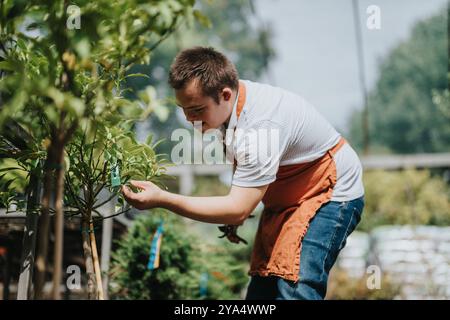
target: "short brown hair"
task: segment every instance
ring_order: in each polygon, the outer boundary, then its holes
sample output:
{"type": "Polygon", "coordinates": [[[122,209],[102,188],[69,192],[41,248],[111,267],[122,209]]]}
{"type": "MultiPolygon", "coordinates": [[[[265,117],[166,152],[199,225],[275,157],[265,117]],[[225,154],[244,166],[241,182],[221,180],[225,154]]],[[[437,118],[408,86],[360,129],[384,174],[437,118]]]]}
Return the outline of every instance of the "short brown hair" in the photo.
{"type": "Polygon", "coordinates": [[[174,61],[171,66],[169,76],[169,83],[173,89],[177,90],[181,89],[193,79],[198,79],[202,89],[203,94],[211,97],[219,104],[219,95],[223,88],[228,87],[233,89],[237,89],[239,85],[239,77],[235,66],[226,56],[211,47],[193,47],[195,48],[186,49],[182,51],[176,56],[174,61]]]}

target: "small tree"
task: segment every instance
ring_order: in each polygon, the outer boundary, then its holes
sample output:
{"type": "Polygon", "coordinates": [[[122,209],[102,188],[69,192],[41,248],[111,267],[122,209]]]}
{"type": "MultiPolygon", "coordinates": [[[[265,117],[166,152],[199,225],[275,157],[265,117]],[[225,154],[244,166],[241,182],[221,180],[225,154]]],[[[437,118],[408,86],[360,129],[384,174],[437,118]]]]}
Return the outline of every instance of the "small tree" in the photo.
{"type": "MultiPolygon", "coordinates": [[[[81,230],[86,269],[88,277],[88,296],[102,298],[102,287],[94,231],[94,225],[104,219],[111,218],[125,212],[125,208],[105,218],[98,210],[101,206],[118,196],[119,184],[126,184],[130,178],[138,180],[152,180],[157,183],[162,174],[161,161],[154,152],[152,146],[138,143],[135,139],[133,131],[125,121],[118,122],[113,120],[106,121],[99,123],[94,122],[84,130],[78,130],[67,148],[67,152],[70,165],[67,170],[65,179],[66,191],[65,204],[67,208],[66,214],[70,216],[81,216],[82,225],[81,230]],[[100,192],[106,188],[111,191],[110,197],[105,200],[99,201],[100,192]],[[113,175],[118,173],[117,178],[113,175]]],[[[122,205],[124,199],[120,198],[122,205]]]]}
{"type": "MultiPolygon", "coordinates": [[[[53,281],[53,298],[59,298],[59,286],[61,277],[64,184],[67,159],[66,147],[80,128],[87,129],[87,123],[98,124],[120,115],[113,112],[130,104],[123,97],[121,89],[129,69],[136,63],[149,62],[151,51],[162,41],[171,34],[184,19],[192,20],[194,16],[202,16],[193,10],[194,0],[178,0],[151,2],[135,0],[122,0],[74,1],[71,7],[67,1],[41,0],[20,1],[2,0],[0,4],[0,68],[2,75],[0,82],[0,128],[3,134],[7,129],[7,122],[15,121],[35,138],[38,152],[44,151],[43,174],[43,195],[40,208],[38,255],[36,261],[36,297],[42,297],[42,290],[45,279],[50,214],[54,207],[55,217],[55,249],[53,281]],[[54,206],[50,204],[54,198],[54,206]]],[[[9,193],[11,185],[5,183],[4,188],[9,193]]],[[[28,156],[34,154],[36,150],[28,150],[28,156]]],[[[35,165],[41,163],[32,158],[35,165]]]]}

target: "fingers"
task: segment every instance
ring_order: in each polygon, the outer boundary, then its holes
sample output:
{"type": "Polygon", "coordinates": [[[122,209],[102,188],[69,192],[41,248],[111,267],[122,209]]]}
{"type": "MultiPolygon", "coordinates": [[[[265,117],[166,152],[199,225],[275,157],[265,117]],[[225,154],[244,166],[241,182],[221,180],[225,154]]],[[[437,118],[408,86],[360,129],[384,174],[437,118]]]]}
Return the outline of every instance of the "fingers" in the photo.
{"type": "Polygon", "coordinates": [[[135,193],[129,188],[126,186],[122,186],[122,188],[121,190],[123,194],[126,201],[135,208],[141,210],[145,209],[142,199],[139,194],[135,193]]]}
{"type": "Polygon", "coordinates": [[[151,184],[151,183],[146,181],[142,181],[130,180],[130,184],[133,186],[144,190],[148,188],[151,184]]]}
{"type": "MultiPolygon", "coordinates": [[[[133,190],[127,186],[123,184],[121,190],[124,196],[129,200],[136,200],[137,198],[137,193],[133,192],[133,190]]],[[[149,186],[150,183],[143,181],[130,180],[130,185],[142,190],[146,190],[149,186]]]]}
{"type": "Polygon", "coordinates": [[[127,186],[123,185],[121,189],[122,192],[124,196],[127,200],[132,200],[134,196],[135,193],[130,190],[127,186]]]}

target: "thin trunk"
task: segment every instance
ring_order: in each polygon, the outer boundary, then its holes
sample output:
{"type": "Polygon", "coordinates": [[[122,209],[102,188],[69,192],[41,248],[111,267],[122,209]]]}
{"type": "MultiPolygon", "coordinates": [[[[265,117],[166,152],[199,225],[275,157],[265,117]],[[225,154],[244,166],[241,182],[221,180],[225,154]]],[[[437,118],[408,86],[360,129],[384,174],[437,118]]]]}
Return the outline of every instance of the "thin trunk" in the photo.
{"type": "Polygon", "coordinates": [[[54,159],[52,150],[52,146],[50,146],[48,155],[45,163],[44,170],[43,195],[42,200],[41,215],[39,219],[38,232],[38,244],[36,260],[35,296],[35,299],[43,299],[43,290],[46,278],[46,268],[48,249],[49,228],[50,218],[49,214],[50,210],[50,203],[52,191],[52,181],[53,175],[52,164],[54,163],[54,159]]]}
{"type": "Polygon", "coordinates": [[[98,296],[96,297],[100,300],[104,300],[103,289],[102,278],[97,248],[95,237],[93,222],[91,220],[90,225],[90,240],[91,244],[92,254],[94,265],[94,269],[96,278],[97,290],[98,296]]]}
{"type": "Polygon", "coordinates": [[[88,299],[95,300],[97,296],[96,291],[96,280],[93,261],[92,258],[92,252],[89,233],[91,232],[89,222],[91,218],[89,213],[83,213],[82,232],[83,251],[84,253],[86,269],[87,279],[87,283],[88,299]]]}
{"type": "Polygon", "coordinates": [[[32,172],[30,178],[29,189],[27,197],[27,208],[26,225],[24,231],[21,260],[21,269],[18,284],[17,300],[27,300],[31,298],[33,270],[35,255],[36,237],[38,218],[38,214],[36,211],[40,201],[40,196],[42,184],[38,175],[34,172],[32,172]]]}
{"type": "Polygon", "coordinates": [[[63,259],[64,227],[63,197],[64,195],[64,149],[61,143],[57,151],[57,158],[56,156],[58,167],[56,176],[55,217],[55,232],[54,255],[53,287],[52,294],[52,298],[56,300],[61,300],[61,295],[60,288],[62,276],[63,259]]]}

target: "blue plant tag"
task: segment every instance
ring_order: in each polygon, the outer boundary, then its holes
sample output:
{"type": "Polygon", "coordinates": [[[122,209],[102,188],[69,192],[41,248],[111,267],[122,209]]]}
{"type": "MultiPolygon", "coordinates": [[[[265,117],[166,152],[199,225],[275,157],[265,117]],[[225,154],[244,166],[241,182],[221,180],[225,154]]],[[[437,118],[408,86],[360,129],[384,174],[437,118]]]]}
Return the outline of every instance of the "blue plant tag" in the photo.
{"type": "Polygon", "coordinates": [[[150,250],[149,259],[147,267],[149,270],[153,270],[158,268],[160,259],[159,258],[161,243],[162,236],[163,232],[163,222],[161,222],[153,236],[150,250]]]}
{"type": "Polygon", "coordinates": [[[208,280],[208,272],[204,272],[201,274],[200,281],[200,287],[199,285],[200,293],[200,297],[202,298],[206,298],[207,294],[208,280]]]}
{"type": "Polygon", "coordinates": [[[111,166],[111,185],[112,187],[116,187],[121,185],[120,173],[119,166],[115,161],[111,166]]]}

